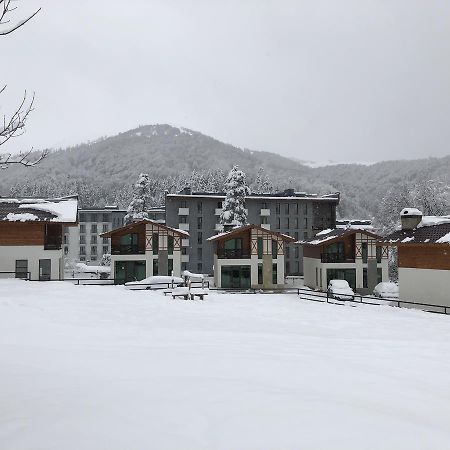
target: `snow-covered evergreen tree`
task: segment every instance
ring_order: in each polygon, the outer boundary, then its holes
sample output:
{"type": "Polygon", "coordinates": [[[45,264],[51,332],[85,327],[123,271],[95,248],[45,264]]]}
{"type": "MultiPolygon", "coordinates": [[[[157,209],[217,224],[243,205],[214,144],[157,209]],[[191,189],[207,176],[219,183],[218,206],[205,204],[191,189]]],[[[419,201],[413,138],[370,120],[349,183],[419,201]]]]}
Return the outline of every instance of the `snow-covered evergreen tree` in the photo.
{"type": "Polygon", "coordinates": [[[252,186],[252,191],[258,194],[269,193],[273,192],[273,184],[270,179],[265,173],[264,168],[260,167],[257,173],[257,174],[256,178],[252,186]]]}
{"type": "Polygon", "coordinates": [[[241,226],[247,224],[247,213],[245,210],[245,197],[250,195],[250,190],[246,183],[245,173],[237,168],[239,166],[234,166],[227,176],[224,186],[224,189],[226,193],[226,197],[223,206],[223,210],[220,217],[220,223],[223,225],[232,225],[241,226]]]}
{"type": "Polygon", "coordinates": [[[127,213],[124,219],[126,224],[127,224],[136,220],[148,219],[148,214],[147,210],[150,205],[148,201],[149,193],[150,178],[148,174],[141,173],[138,178],[137,182],[134,186],[133,198],[129,206],[128,205],[127,213]]]}
{"type": "Polygon", "coordinates": [[[101,257],[100,265],[103,266],[111,266],[111,254],[103,254],[102,259],[101,257]]]}

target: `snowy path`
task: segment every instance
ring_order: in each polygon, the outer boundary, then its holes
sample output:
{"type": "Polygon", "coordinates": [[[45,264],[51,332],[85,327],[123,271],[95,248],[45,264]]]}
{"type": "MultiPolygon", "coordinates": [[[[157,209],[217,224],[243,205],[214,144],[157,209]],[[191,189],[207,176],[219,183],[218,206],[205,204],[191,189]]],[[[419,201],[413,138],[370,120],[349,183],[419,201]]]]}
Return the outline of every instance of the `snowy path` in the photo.
{"type": "Polygon", "coordinates": [[[300,300],[294,295],[210,295],[207,301],[171,300],[157,292],[128,292],[121,287],[73,286],[68,283],[37,283],[1,280],[0,285],[0,449],[11,450],[211,450],[358,449],[427,450],[448,448],[450,437],[450,317],[387,307],[342,307],[300,300]]]}

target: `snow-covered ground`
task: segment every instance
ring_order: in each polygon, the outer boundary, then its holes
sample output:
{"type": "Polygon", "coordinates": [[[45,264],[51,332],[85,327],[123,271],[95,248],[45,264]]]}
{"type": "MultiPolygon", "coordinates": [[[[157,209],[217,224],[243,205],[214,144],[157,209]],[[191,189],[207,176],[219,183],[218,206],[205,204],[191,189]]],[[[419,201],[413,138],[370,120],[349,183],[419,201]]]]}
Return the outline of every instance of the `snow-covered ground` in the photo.
{"type": "Polygon", "coordinates": [[[42,283],[0,279],[0,449],[11,450],[187,450],[374,449],[448,449],[450,437],[450,317],[383,306],[346,307],[298,300],[295,294],[211,294],[206,301],[173,300],[153,291],[130,291],[114,286],[76,286],[62,282],[42,283]]]}

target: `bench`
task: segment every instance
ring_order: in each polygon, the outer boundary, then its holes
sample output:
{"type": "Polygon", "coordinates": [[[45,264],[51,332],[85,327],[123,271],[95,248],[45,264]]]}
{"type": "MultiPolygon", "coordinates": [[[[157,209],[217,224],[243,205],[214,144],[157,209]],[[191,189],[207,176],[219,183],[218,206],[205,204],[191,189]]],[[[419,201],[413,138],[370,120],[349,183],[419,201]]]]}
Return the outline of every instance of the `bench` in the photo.
{"type": "Polygon", "coordinates": [[[197,297],[201,300],[204,300],[204,298],[207,294],[208,296],[208,289],[191,289],[190,293],[191,299],[191,300],[195,300],[195,297],[197,297]]]}
{"type": "Polygon", "coordinates": [[[179,287],[177,288],[176,288],[171,291],[171,295],[173,298],[174,299],[178,297],[181,298],[183,298],[188,301],[190,292],[188,287],[179,287]]]}

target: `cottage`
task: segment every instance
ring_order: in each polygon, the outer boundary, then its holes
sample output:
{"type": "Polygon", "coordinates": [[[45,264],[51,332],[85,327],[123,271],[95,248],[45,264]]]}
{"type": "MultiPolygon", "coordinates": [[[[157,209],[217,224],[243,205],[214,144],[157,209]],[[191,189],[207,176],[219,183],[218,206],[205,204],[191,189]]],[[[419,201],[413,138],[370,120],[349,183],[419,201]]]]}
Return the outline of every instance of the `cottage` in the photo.
{"type": "Polygon", "coordinates": [[[285,270],[285,244],[296,241],[292,237],[277,232],[271,231],[256,225],[247,225],[219,234],[208,239],[214,246],[214,272],[215,286],[223,288],[275,288],[284,286],[285,270]]]}
{"type": "Polygon", "coordinates": [[[398,271],[399,293],[400,298],[406,301],[436,305],[450,306],[450,216],[423,216],[421,212],[414,208],[406,208],[401,211],[401,229],[380,240],[380,245],[387,246],[392,246],[398,249],[398,271]]]}
{"type": "Polygon", "coordinates": [[[8,277],[12,275],[18,278],[25,278],[42,281],[63,279],[64,274],[63,253],[62,248],[63,228],[77,225],[78,200],[76,196],[72,197],[53,199],[28,199],[0,198],[0,275],[8,277]]]}
{"type": "Polygon", "coordinates": [[[303,248],[304,284],[312,289],[326,290],[331,279],[346,279],[352,289],[364,294],[371,293],[378,282],[388,281],[388,255],[387,250],[377,246],[377,240],[381,237],[365,229],[350,227],[324,230],[311,239],[298,242],[303,248]]]}
{"type": "Polygon", "coordinates": [[[186,255],[183,247],[188,246],[189,233],[166,226],[156,221],[145,219],[114,230],[100,236],[111,239],[111,264],[112,272],[117,283],[124,283],[130,281],[139,281],[145,278],[156,275],[168,275],[181,276],[181,265],[186,255]]]}

